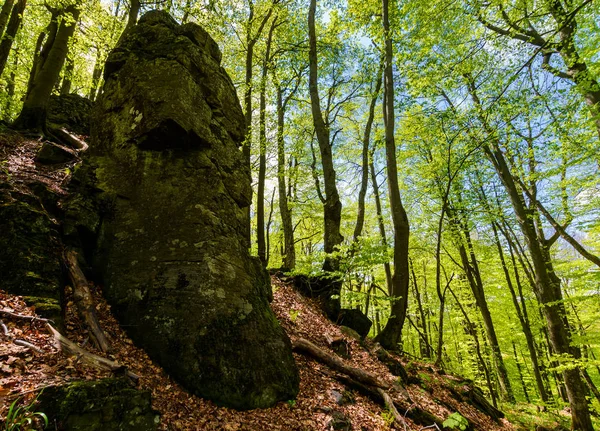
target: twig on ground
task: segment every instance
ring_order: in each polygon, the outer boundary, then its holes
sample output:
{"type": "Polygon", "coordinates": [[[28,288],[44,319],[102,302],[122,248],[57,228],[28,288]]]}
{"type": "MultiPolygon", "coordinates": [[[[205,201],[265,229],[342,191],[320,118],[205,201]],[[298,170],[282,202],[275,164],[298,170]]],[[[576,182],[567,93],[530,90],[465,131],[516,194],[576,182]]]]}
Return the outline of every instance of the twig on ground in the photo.
{"type": "Polygon", "coordinates": [[[7,316],[24,320],[28,320],[33,322],[38,321],[45,323],[55,323],[51,320],[49,319],[42,318],[35,316],[24,315],[12,312],[7,310],[1,309],[0,310],[0,314],[6,315],[7,316]]]}
{"type": "Polygon", "coordinates": [[[29,348],[40,354],[44,352],[42,350],[33,344],[27,341],[20,339],[16,339],[12,341],[14,344],[29,348]]]}

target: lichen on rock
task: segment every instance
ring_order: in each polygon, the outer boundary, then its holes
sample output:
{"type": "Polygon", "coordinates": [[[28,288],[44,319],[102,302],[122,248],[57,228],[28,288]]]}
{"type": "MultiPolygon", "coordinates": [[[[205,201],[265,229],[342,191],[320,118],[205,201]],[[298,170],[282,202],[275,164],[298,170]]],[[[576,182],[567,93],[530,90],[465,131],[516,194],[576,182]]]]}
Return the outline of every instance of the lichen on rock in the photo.
{"type": "Polygon", "coordinates": [[[250,173],[239,149],[245,134],[244,118],[233,84],[220,64],[219,47],[202,28],[194,24],[178,25],[166,12],[152,11],[141,17],[106,60],[104,91],[97,101],[92,127],[91,163],[95,166],[98,187],[112,199],[111,210],[101,225],[95,264],[105,283],[105,293],[117,315],[135,341],[181,383],[195,393],[224,405],[245,409],[270,406],[278,401],[294,398],[298,390],[299,379],[289,340],[268,305],[271,294],[269,278],[257,259],[250,257],[246,235],[249,220],[246,212],[251,200],[250,173]]]}

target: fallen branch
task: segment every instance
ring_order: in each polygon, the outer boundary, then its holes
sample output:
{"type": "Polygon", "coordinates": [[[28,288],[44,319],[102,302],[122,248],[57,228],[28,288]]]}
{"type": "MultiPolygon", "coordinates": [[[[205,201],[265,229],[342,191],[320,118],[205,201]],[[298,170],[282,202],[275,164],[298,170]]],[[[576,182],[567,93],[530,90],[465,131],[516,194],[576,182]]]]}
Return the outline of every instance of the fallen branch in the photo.
{"type": "MultiPolygon", "coordinates": [[[[405,414],[402,416],[409,419],[416,424],[424,426],[434,424],[441,426],[442,425],[442,421],[430,413],[413,404],[409,408],[390,397],[396,410],[405,410],[405,414]]],[[[354,380],[346,375],[341,375],[333,375],[332,377],[349,388],[353,389],[366,396],[380,405],[386,406],[386,400],[379,391],[379,390],[363,384],[354,380]]]]}
{"type": "Polygon", "coordinates": [[[380,388],[377,388],[377,391],[383,399],[385,406],[399,424],[402,424],[405,430],[409,429],[408,428],[407,424],[404,417],[399,413],[395,406],[394,400],[390,396],[390,395],[380,388]]]}
{"type": "Polygon", "coordinates": [[[67,250],[65,254],[64,258],[71,282],[73,286],[74,298],[80,317],[90,331],[93,340],[98,348],[104,352],[110,351],[110,343],[101,327],[95,311],[94,303],[89,286],[88,282],[79,265],[76,252],[72,250],[67,250]]]}
{"type": "Polygon", "coordinates": [[[46,326],[54,339],[55,347],[67,355],[74,356],[82,360],[89,365],[96,368],[110,371],[116,374],[122,374],[127,376],[135,383],[139,381],[139,376],[128,370],[126,366],[122,365],[117,362],[110,360],[94,354],[82,348],[61,334],[47,322],[46,326]]]}
{"type": "Polygon", "coordinates": [[[13,335],[9,332],[8,328],[1,319],[0,322],[0,327],[2,330],[4,337],[13,342],[14,344],[31,349],[38,353],[43,353],[43,351],[39,348],[33,344],[27,341],[20,339],[15,339],[13,335]]]}
{"type": "Polygon", "coordinates": [[[328,353],[307,340],[301,338],[293,342],[293,350],[306,353],[335,370],[348,375],[360,382],[368,385],[386,389],[388,385],[382,382],[374,375],[358,368],[353,367],[346,364],[340,359],[328,353]]]}
{"type": "Polygon", "coordinates": [[[2,329],[3,333],[5,337],[9,337],[10,335],[7,327],[1,319],[0,322],[0,326],[2,329]]]}
{"type": "Polygon", "coordinates": [[[35,321],[39,321],[44,323],[48,323],[49,322],[54,323],[52,320],[38,317],[37,316],[33,316],[18,314],[7,310],[1,309],[0,310],[0,314],[2,314],[7,316],[24,320],[35,321]]]}
{"type": "Polygon", "coordinates": [[[13,340],[13,342],[14,344],[29,348],[40,354],[44,352],[39,348],[33,344],[24,340],[20,339],[17,339],[13,340]]]}
{"type": "Polygon", "coordinates": [[[59,128],[51,127],[49,131],[51,135],[59,141],[81,152],[86,151],[89,147],[85,142],[67,131],[65,128],[59,128]]]}

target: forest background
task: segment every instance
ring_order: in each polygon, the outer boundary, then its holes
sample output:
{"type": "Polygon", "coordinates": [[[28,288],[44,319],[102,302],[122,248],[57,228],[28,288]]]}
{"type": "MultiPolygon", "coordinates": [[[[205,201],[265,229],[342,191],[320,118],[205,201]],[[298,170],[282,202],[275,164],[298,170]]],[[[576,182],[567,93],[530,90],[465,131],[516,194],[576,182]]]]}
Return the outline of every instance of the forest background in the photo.
{"type": "Polygon", "coordinates": [[[95,100],[102,85],[102,67],[109,52],[144,10],[166,9],[180,22],[196,22],[204,26],[221,47],[224,66],[237,88],[250,131],[242,150],[253,171],[254,201],[250,211],[252,250],[267,267],[336,280],[327,298],[335,304],[364,311],[374,322],[371,332],[383,345],[429,361],[480,383],[494,403],[519,401],[557,408],[569,403],[576,429],[592,429],[589,410],[600,412],[599,308],[600,258],[600,86],[600,6],[590,0],[508,0],[360,1],[301,2],[296,0],[147,2],[5,0],[0,13],[0,108],[3,121],[15,121],[31,93],[35,76],[53,44],[64,38],[60,77],[50,84],[56,94],[75,93],[95,100]]]}

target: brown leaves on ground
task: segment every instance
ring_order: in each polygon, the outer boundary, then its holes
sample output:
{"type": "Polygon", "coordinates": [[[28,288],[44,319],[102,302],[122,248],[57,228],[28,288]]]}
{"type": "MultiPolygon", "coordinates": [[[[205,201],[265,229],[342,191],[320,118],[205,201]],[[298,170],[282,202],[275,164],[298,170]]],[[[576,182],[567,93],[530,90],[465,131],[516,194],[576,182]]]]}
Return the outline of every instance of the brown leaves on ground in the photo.
{"type": "MultiPolygon", "coordinates": [[[[354,430],[377,430],[404,429],[396,424],[388,425],[385,409],[363,396],[348,390],[333,378],[331,370],[310,358],[294,353],[301,376],[300,391],[296,400],[278,403],[274,408],[241,412],[217,406],[213,403],[190,394],[175,382],[140,349],[135,347],[110,312],[110,307],[102,297],[98,286],[93,291],[101,324],[113,346],[111,358],[123,364],[140,376],[139,387],[152,391],[153,407],[161,413],[160,430],[203,430],[248,431],[266,429],[274,431],[329,430],[333,412],[340,412],[350,419],[354,430]],[[351,402],[340,406],[335,400],[341,394],[351,402]]],[[[20,395],[24,395],[26,400],[33,400],[35,391],[49,385],[57,385],[72,380],[100,378],[109,374],[88,367],[73,358],[67,358],[55,349],[50,335],[45,331],[43,323],[1,317],[13,335],[32,343],[43,351],[41,355],[27,348],[10,343],[0,334],[0,417],[4,416],[11,402],[20,395]]],[[[347,360],[350,365],[369,371],[390,384],[397,380],[377,358],[355,340],[345,337],[337,326],[327,320],[312,301],[303,297],[279,279],[273,278],[273,286],[275,291],[272,306],[282,325],[292,339],[302,337],[327,350],[326,334],[335,337],[344,337],[351,346],[351,359],[347,360]]],[[[430,366],[412,362],[409,366],[411,374],[425,376],[420,385],[408,385],[407,390],[414,403],[443,420],[457,410],[479,430],[512,430],[512,426],[506,421],[496,423],[468,404],[457,401],[445,387],[451,381],[460,382],[456,378],[441,375],[430,366]]],[[[94,353],[102,355],[92,344],[78,317],[68,287],[67,291],[66,336],[94,353]]],[[[35,315],[35,310],[28,308],[20,298],[0,292],[0,307],[20,314],[35,315]]],[[[407,424],[411,430],[423,429],[407,419],[407,424]]]]}

